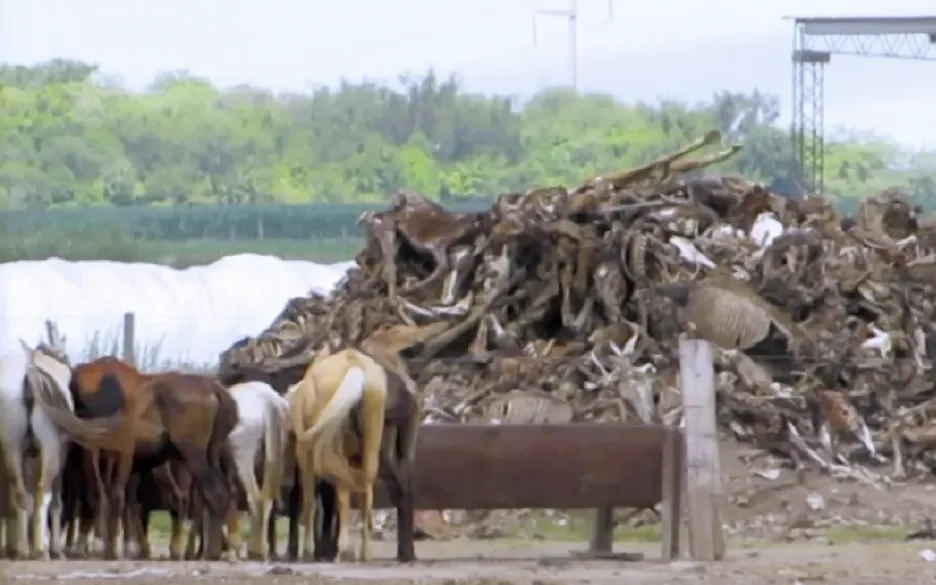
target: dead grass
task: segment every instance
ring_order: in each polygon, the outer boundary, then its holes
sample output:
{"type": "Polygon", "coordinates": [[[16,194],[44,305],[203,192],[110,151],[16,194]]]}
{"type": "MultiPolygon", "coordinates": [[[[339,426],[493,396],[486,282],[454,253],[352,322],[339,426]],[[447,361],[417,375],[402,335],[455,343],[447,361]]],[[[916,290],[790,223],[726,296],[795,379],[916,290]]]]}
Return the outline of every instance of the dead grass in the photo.
{"type": "MultiPolygon", "coordinates": [[[[566,542],[585,542],[591,538],[591,528],[594,515],[592,511],[575,510],[556,515],[552,510],[534,510],[518,521],[510,524],[507,536],[513,538],[566,542]]],[[[661,537],[660,525],[627,526],[619,524],[614,531],[614,542],[658,542],[661,537]]]]}
{"type": "MultiPolygon", "coordinates": [[[[141,371],[150,372],[155,372],[171,370],[195,373],[202,373],[209,374],[215,372],[217,368],[216,364],[179,362],[175,362],[161,357],[162,343],[158,342],[153,344],[137,343],[134,348],[135,362],[141,371]]],[[[114,356],[123,357],[123,349],[121,340],[114,335],[108,342],[106,338],[111,337],[100,331],[93,333],[91,341],[78,355],[77,363],[88,362],[106,356],[114,356]]]]}
{"type": "Polygon", "coordinates": [[[908,533],[907,528],[900,526],[836,526],[820,532],[824,536],[829,539],[831,544],[871,543],[878,542],[889,543],[904,542],[908,533]]]}

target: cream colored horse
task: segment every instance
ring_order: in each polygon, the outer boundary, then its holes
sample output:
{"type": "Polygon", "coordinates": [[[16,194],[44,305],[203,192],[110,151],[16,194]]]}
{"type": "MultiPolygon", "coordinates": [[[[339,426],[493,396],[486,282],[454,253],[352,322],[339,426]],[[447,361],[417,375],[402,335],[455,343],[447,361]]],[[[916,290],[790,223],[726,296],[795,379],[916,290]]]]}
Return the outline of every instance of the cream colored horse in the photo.
{"type": "Polygon", "coordinates": [[[370,560],[371,518],[373,503],[373,488],[377,478],[387,396],[387,373],[373,358],[355,349],[345,349],[334,354],[318,356],[308,368],[303,378],[288,394],[296,441],[296,455],[303,493],[302,522],[305,527],[303,556],[312,555],[314,542],[315,480],[319,476],[334,482],[338,494],[339,532],[339,555],[342,560],[354,560],[355,554],[349,543],[350,493],[361,493],[362,537],[358,558],[363,561],[370,560]],[[351,412],[359,404],[361,415],[360,437],[351,430],[351,412]],[[361,467],[352,467],[349,458],[360,455],[361,467]]]}
{"type": "MultiPolygon", "coordinates": [[[[361,493],[362,535],[359,560],[370,560],[370,541],[372,528],[373,488],[378,475],[388,395],[388,375],[397,376],[404,387],[403,391],[415,394],[416,389],[399,354],[402,350],[449,331],[452,327],[442,320],[425,326],[395,325],[379,330],[360,343],[361,350],[345,349],[333,354],[323,351],[318,353],[300,382],[290,388],[287,394],[296,438],[296,454],[303,494],[301,522],[305,527],[303,556],[312,555],[314,546],[315,483],[317,475],[333,482],[337,493],[340,528],[339,557],[354,559],[355,555],[349,545],[350,507],[351,492],[361,493]],[[360,428],[352,426],[351,412],[360,404],[360,428]],[[351,466],[351,458],[360,458],[360,466],[351,466]]],[[[412,462],[419,417],[415,415],[411,428],[397,430],[409,434],[406,444],[411,446],[406,458],[412,462]]]]}
{"type": "Polygon", "coordinates": [[[31,537],[29,545],[31,557],[46,558],[61,553],[61,494],[59,478],[64,462],[68,441],[33,398],[40,386],[53,388],[51,393],[64,409],[74,410],[68,387],[71,371],[64,353],[64,338],[60,339],[61,346],[40,345],[35,350],[21,340],[21,351],[0,358],[0,449],[3,455],[4,474],[0,474],[5,483],[0,495],[5,500],[0,507],[4,513],[7,554],[21,558],[26,555],[27,519],[31,519],[31,537]],[[27,486],[25,458],[36,452],[38,456],[31,485],[27,486]]]}

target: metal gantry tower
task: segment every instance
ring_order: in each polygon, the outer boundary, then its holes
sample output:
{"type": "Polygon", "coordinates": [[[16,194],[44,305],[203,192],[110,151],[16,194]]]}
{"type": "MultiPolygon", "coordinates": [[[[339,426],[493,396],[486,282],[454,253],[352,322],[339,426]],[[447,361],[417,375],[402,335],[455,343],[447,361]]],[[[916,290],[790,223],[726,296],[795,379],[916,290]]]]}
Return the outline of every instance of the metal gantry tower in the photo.
{"type": "Polygon", "coordinates": [[[794,168],[800,172],[799,181],[808,192],[821,193],[824,185],[823,174],[825,144],[824,137],[824,71],[833,54],[923,60],[936,60],[936,16],[915,17],[837,17],[794,18],[794,33],[792,57],[793,69],[793,116],[791,134],[793,144],[794,168]]]}

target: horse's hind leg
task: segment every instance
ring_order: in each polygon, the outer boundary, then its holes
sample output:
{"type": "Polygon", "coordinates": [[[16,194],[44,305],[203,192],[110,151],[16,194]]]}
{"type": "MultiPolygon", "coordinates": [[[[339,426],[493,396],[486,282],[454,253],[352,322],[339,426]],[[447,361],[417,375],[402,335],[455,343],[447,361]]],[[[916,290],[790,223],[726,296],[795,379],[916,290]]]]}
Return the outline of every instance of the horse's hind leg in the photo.
{"type": "Polygon", "coordinates": [[[338,507],[339,530],[338,543],[338,559],[341,561],[354,561],[356,556],[354,549],[350,544],[350,499],[351,493],[347,488],[336,486],[336,496],[338,507]]]}
{"type": "Polygon", "coordinates": [[[126,504],[126,492],[133,465],[133,451],[119,453],[116,469],[116,476],[110,486],[109,503],[107,511],[107,520],[105,534],[104,558],[109,560],[118,559],[120,555],[119,546],[119,535],[126,504]]]}
{"type": "Polygon", "coordinates": [[[180,449],[185,465],[191,475],[203,509],[207,512],[210,519],[205,528],[206,556],[207,560],[214,560],[220,557],[220,520],[228,513],[232,498],[225,476],[222,471],[211,466],[205,453],[194,448],[180,449]]]}
{"type": "MultiPolygon", "coordinates": [[[[236,501],[231,504],[225,516],[228,535],[227,543],[228,545],[227,552],[228,560],[232,562],[237,561],[241,545],[240,530],[237,505],[236,501]]],[[[264,531],[262,524],[259,530],[262,534],[264,531]]]]}
{"type": "Polygon", "coordinates": [[[98,515],[100,510],[98,502],[87,499],[80,502],[79,513],[77,519],[77,538],[73,552],[80,556],[87,556],[91,553],[92,536],[99,519],[98,515]]]}
{"type": "Polygon", "coordinates": [[[23,457],[18,445],[5,450],[4,456],[10,500],[13,509],[8,521],[13,523],[13,530],[8,529],[8,535],[14,531],[15,537],[10,539],[16,542],[7,542],[10,558],[25,558],[28,554],[27,538],[29,498],[23,478],[23,457]]]}
{"type": "Polygon", "coordinates": [[[190,515],[190,510],[193,505],[193,498],[198,496],[192,494],[193,489],[191,485],[186,484],[186,489],[179,488],[177,493],[169,499],[169,503],[168,507],[171,520],[171,535],[169,547],[170,560],[182,560],[186,541],[185,525],[190,515]]]}
{"type": "MultiPolygon", "coordinates": [[[[32,527],[30,548],[32,556],[36,558],[48,559],[53,548],[58,552],[60,543],[52,543],[49,527],[50,509],[55,498],[53,491],[53,486],[61,469],[61,449],[59,445],[51,445],[47,443],[40,447],[40,456],[36,472],[34,486],[34,511],[32,519],[32,527]]],[[[57,528],[54,535],[58,537],[60,532],[57,528]]],[[[60,513],[61,503],[56,506],[60,513]]]]}
{"type": "Polygon", "coordinates": [[[185,525],[187,514],[182,508],[173,507],[169,511],[171,522],[171,534],[169,548],[169,559],[175,561],[183,559],[185,533],[185,525]]]}
{"type": "Polygon", "coordinates": [[[50,542],[49,551],[52,558],[64,558],[64,554],[62,548],[62,517],[63,513],[62,492],[62,477],[59,473],[53,482],[52,495],[53,495],[50,508],[50,542]]]}
{"type": "Polygon", "coordinates": [[[361,448],[362,462],[357,490],[362,492],[362,532],[359,556],[359,560],[365,562],[371,560],[371,540],[374,492],[374,486],[377,480],[382,449],[385,421],[385,398],[383,394],[365,392],[362,403],[363,421],[361,448]]]}
{"type": "MultiPolygon", "coordinates": [[[[297,452],[297,461],[301,480],[302,502],[300,518],[300,522],[304,527],[302,550],[299,558],[305,560],[312,559],[314,555],[316,490],[316,478],[310,451],[297,452]]],[[[293,489],[299,489],[298,485],[293,489]]]]}
{"type": "Polygon", "coordinates": [[[13,549],[12,544],[15,540],[12,517],[13,513],[13,508],[11,498],[11,491],[8,483],[4,465],[0,463],[0,558],[9,557],[13,549]]]}
{"type": "Polygon", "coordinates": [[[206,558],[205,552],[206,546],[206,525],[205,520],[207,514],[204,508],[204,502],[197,490],[193,490],[192,505],[190,512],[191,519],[184,556],[185,560],[190,560],[200,558],[206,558]]]}
{"type": "MultiPolygon", "coordinates": [[[[232,453],[238,478],[245,492],[250,520],[250,539],[248,545],[248,558],[259,560],[265,560],[266,552],[263,539],[267,525],[260,523],[260,502],[262,495],[258,486],[254,470],[254,464],[258,450],[257,444],[247,446],[243,445],[232,445],[232,453]]],[[[237,514],[235,503],[233,515],[237,514]]],[[[229,517],[229,531],[231,533],[229,517]]]]}

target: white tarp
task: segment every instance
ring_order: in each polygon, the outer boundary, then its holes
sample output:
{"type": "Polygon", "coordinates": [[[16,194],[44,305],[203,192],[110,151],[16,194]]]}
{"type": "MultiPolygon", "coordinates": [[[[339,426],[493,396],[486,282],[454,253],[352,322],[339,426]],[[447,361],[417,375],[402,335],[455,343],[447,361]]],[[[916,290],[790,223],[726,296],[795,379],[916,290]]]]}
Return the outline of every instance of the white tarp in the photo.
{"type": "Polygon", "coordinates": [[[310,290],[326,293],[332,290],[354,262],[322,265],[313,262],[287,261],[271,256],[243,254],[223,258],[212,264],[179,270],[160,265],[103,261],[68,262],[58,258],[0,264],[0,355],[19,350],[19,337],[34,345],[45,337],[45,320],[52,320],[66,337],[69,356],[75,364],[96,355],[118,353],[122,343],[123,315],[129,311],[135,314],[135,345],[140,365],[145,368],[170,366],[215,366],[219,353],[241,338],[258,334],[269,325],[290,298],[307,295],[310,290]],[[157,351],[159,363],[153,363],[157,351]]]}

